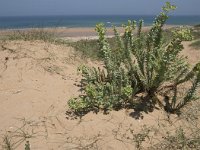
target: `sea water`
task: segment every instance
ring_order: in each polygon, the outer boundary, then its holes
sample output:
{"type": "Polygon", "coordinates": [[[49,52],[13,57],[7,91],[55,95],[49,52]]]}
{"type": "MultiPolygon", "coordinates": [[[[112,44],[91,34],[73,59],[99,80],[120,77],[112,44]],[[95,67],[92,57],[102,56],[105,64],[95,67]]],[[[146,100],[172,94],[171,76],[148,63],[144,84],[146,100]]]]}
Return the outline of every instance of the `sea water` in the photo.
{"type": "MultiPolygon", "coordinates": [[[[80,15],[75,15],[77,16],[30,16],[6,17],[0,17],[0,29],[7,29],[34,28],[57,27],[67,27],[71,28],[76,27],[93,27],[98,23],[103,23],[108,27],[113,25],[117,26],[121,26],[121,25],[126,23],[128,19],[129,20],[135,20],[137,21],[141,19],[144,20],[144,25],[147,26],[152,24],[155,17],[155,16],[134,15],[88,15],[84,16],[80,15]]],[[[167,24],[172,25],[193,25],[200,24],[200,15],[198,16],[172,16],[168,19],[167,24]]]]}

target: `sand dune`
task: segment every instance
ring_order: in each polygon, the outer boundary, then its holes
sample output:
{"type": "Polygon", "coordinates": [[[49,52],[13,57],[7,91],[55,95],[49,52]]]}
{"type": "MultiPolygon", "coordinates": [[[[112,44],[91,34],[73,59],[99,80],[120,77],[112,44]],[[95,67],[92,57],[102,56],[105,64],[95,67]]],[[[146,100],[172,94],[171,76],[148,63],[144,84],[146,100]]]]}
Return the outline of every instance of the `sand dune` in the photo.
{"type": "MultiPolygon", "coordinates": [[[[166,121],[167,119],[166,114],[162,111],[156,110],[149,114],[142,114],[144,119],[139,118],[135,120],[140,114],[133,113],[133,110],[112,111],[109,115],[104,115],[100,112],[98,115],[90,113],[82,118],[73,120],[67,119],[65,113],[68,108],[67,102],[70,98],[78,96],[80,93],[79,89],[76,85],[80,79],[80,77],[77,73],[77,67],[82,64],[99,66],[102,63],[98,62],[92,62],[89,60],[81,60],[78,54],[74,51],[72,47],[68,47],[37,41],[32,42],[26,41],[5,41],[0,43],[0,115],[0,133],[3,137],[6,132],[9,134],[19,135],[13,140],[16,141],[21,139],[22,141],[15,145],[17,150],[24,149],[24,143],[22,133],[24,132],[30,135],[31,150],[53,150],[76,149],[86,148],[91,149],[107,149],[111,150],[134,149],[135,144],[131,138],[128,130],[133,129],[135,133],[139,132],[145,124],[159,128],[159,121],[171,128],[171,124],[166,121]]],[[[186,48],[183,53],[188,56],[190,62],[193,63],[200,60],[200,55],[198,51],[192,51],[188,46],[187,42],[183,44],[186,48]]]]}

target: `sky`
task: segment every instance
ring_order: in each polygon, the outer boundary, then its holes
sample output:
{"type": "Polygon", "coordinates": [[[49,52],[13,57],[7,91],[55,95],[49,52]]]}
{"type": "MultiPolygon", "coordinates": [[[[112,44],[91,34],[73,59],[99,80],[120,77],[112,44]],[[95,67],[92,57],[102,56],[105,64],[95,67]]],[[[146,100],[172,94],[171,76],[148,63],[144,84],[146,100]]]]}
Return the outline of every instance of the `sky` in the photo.
{"type": "MultiPolygon", "coordinates": [[[[166,0],[0,0],[0,16],[33,16],[44,15],[42,16],[49,15],[154,15],[160,13],[161,7],[165,4],[166,0]]],[[[167,0],[169,1],[177,6],[177,10],[171,15],[200,15],[200,0],[167,0]]]]}

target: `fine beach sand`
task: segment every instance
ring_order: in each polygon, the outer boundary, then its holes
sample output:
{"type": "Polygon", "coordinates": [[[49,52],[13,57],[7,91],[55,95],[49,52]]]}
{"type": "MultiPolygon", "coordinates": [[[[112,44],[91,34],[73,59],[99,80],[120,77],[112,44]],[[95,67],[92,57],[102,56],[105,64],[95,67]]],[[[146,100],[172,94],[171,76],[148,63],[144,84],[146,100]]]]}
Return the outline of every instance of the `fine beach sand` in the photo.
{"type": "MultiPolygon", "coordinates": [[[[102,62],[87,60],[82,60],[72,47],[67,47],[63,45],[55,45],[50,43],[39,41],[0,41],[0,129],[0,134],[2,138],[7,134],[11,134],[15,135],[13,138],[17,150],[24,150],[25,141],[23,141],[23,134],[30,136],[29,140],[31,145],[31,150],[52,150],[85,149],[122,150],[127,150],[134,149],[135,143],[130,140],[128,129],[133,129],[136,134],[146,125],[161,129],[160,122],[166,125],[168,129],[172,129],[182,123],[178,121],[172,125],[168,122],[166,114],[161,110],[156,110],[152,113],[139,115],[131,110],[112,111],[106,115],[101,112],[97,114],[90,113],[79,119],[67,119],[66,112],[68,108],[67,102],[70,98],[77,97],[80,93],[78,85],[81,78],[77,71],[77,67],[83,64],[90,66],[102,66],[102,62]]],[[[95,38],[96,34],[93,28],[61,28],[57,29],[43,29],[54,32],[64,39],[73,40],[77,40],[91,38],[95,38]]],[[[182,54],[188,57],[188,60],[192,65],[200,60],[200,54],[198,50],[194,50],[189,46],[190,42],[183,42],[184,50],[182,54]]],[[[6,34],[12,30],[1,30],[0,33],[2,35],[6,34]]],[[[112,31],[108,29],[109,36],[112,36],[112,31]]],[[[176,120],[177,116],[172,116],[172,120],[176,120]]],[[[0,145],[4,144],[1,137],[0,145]]],[[[147,143],[144,145],[148,146],[153,143],[147,143]]],[[[122,32],[122,28],[118,29],[122,32]]]]}

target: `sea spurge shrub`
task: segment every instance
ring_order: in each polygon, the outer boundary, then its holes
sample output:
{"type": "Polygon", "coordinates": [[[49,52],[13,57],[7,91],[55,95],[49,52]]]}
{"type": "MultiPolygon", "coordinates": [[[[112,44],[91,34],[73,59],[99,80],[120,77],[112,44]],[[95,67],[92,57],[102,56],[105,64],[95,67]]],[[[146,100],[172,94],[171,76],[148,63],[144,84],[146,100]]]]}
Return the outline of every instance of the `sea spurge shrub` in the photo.
{"type": "Polygon", "coordinates": [[[166,2],[165,6],[162,7],[162,9],[164,12],[168,12],[172,10],[175,10],[176,8],[176,6],[175,5],[171,5],[171,3],[170,2],[166,2]]]}
{"type": "Polygon", "coordinates": [[[107,69],[109,75],[110,73],[110,72],[113,68],[114,70],[113,65],[114,65],[112,61],[110,60],[111,56],[112,55],[111,50],[109,46],[108,42],[105,36],[106,30],[107,29],[105,29],[103,24],[98,24],[96,27],[96,31],[97,31],[99,38],[100,43],[99,41],[99,43],[101,51],[103,54],[104,61],[105,65],[106,70],[107,69]]]}
{"type": "Polygon", "coordinates": [[[133,90],[135,90],[131,87],[131,83],[126,73],[123,68],[120,68],[114,71],[112,67],[108,72],[109,68],[105,70],[105,71],[99,68],[98,69],[94,68],[90,68],[85,66],[81,66],[78,71],[81,71],[82,77],[81,83],[82,87],[82,91],[84,91],[83,95],[82,95],[78,98],[69,100],[68,104],[69,104],[70,108],[74,110],[76,112],[82,112],[104,110],[117,109],[123,106],[124,105],[126,105],[126,101],[130,101],[129,100],[132,96],[133,90]],[[107,73],[109,72],[110,74],[107,73]]]}
{"type": "Polygon", "coordinates": [[[164,99],[166,103],[165,108],[166,111],[171,113],[175,113],[179,114],[182,108],[188,104],[190,102],[199,99],[199,96],[197,94],[197,88],[199,88],[200,86],[200,63],[197,63],[193,69],[186,75],[185,76],[184,78],[180,80],[176,83],[174,83],[174,87],[171,90],[173,94],[173,96],[171,96],[171,98],[168,96],[164,99]],[[191,83],[191,87],[186,91],[185,92],[184,96],[183,96],[180,98],[178,90],[179,90],[178,87],[179,84],[187,82],[188,81],[192,82],[191,83]]]}
{"type": "Polygon", "coordinates": [[[187,28],[180,27],[180,28],[175,30],[174,32],[173,30],[174,38],[178,40],[178,39],[182,41],[190,41],[194,38],[193,37],[191,33],[191,30],[187,28]]]}
{"type": "Polygon", "coordinates": [[[130,21],[124,26],[124,32],[123,36],[120,35],[115,27],[113,27],[117,48],[112,50],[106,37],[106,29],[103,24],[99,24],[96,26],[96,30],[99,36],[99,45],[103,57],[104,65],[104,69],[96,68],[91,68],[84,66],[80,67],[79,69],[82,75],[82,79],[81,81],[83,93],[79,98],[69,100],[69,106],[74,111],[87,111],[103,109],[103,110],[116,109],[128,106],[133,106],[135,102],[135,98],[140,94],[146,97],[140,98],[154,106],[157,104],[168,112],[172,113],[176,113],[189,102],[196,99],[195,93],[200,81],[199,64],[197,64],[194,68],[190,70],[186,58],[180,55],[183,48],[182,41],[187,41],[192,39],[192,37],[189,29],[185,28],[181,28],[175,29],[172,33],[171,41],[164,40],[163,33],[163,27],[168,17],[168,12],[175,9],[176,7],[167,2],[161,13],[156,17],[152,27],[147,34],[143,34],[142,31],[143,22],[141,19],[138,23],[134,21],[130,21]],[[184,96],[180,97],[179,86],[184,83],[189,81],[192,82],[192,86],[187,91],[184,96]],[[157,94],[164,98],[162,99],[158,99],[157,94]],[[134,32],[136,28],[138,32],[134,32]]]}

